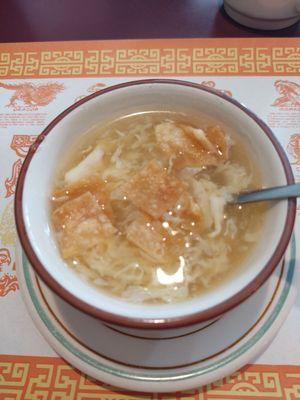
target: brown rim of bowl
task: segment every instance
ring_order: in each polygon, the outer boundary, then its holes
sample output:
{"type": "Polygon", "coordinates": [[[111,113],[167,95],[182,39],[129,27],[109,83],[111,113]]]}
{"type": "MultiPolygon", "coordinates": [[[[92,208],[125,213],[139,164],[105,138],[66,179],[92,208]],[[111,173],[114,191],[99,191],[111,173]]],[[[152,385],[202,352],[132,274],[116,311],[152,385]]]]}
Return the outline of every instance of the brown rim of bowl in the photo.
{"type": "Polygon", "coordinates": [[[276,138],[268,126],[258,117],[237,101],[216,90],[197,84],[179,80],[167,79],[146,79],[116,85],[103,89],[88,96],[67,108],[52,121],[38,137],[35,143],[31,146],[22,166],[17,184],[15,198],[15,216],[17,231],[24,251],[30,263],[38,274],[54,292],[73,306],[103,321],[131,328],[154,329],[169,329],[192,325],[206,321],[218,316],[236,306],[246,299],[262,285],[278,264],[286,251],[293,229],[296,211],[296,199],[289,199],[286,219],[282,235],[272,256],[259,274],[240,291],[228,299],[208,309],[185,316],[170,318],[155,318],[147,319],[126,317],[104,311],[88,304],[79,299],[58,283],[47,271],[35,253],[27,235],[23,216],[22,201],[25,176],[31,160],[39,146],[55,125],[76,108],[96,97],[121,88],[147,84],[172,84],[186,86],[211,93],[233,104],[250,117],[260,126],[275,148],[283,166],[288,184],[294,183],[293,174],[288,159],[276,138]]]}

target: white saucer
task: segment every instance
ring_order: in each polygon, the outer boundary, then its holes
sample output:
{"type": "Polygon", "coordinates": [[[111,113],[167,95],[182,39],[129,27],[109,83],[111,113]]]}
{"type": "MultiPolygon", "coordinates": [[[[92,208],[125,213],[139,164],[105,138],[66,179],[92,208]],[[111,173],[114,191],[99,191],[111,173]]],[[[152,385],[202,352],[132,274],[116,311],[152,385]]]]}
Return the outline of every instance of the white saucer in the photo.
{"type": "Polygon", "coordinates": [[[241,305],[215,321],[205,328],[189,334],[165,339],[138,338],[130,334],[119,332],[107,325],[77,310],[58,297],[37,278],[21,249],[17,253],[17,272],[21,290],[29,312],[39,330],[58,354],[80,370],[94,378],[107,383],[132,390],[151,392],[171,392],[188,389],[207,384],[230,374],[260,355],[273,338],[288,314],[296,296],[295,271],[295,262],[296,256],[295,237],[293,237],[284,261],[277,268],[267,282],[249,299],[241,305]]]}

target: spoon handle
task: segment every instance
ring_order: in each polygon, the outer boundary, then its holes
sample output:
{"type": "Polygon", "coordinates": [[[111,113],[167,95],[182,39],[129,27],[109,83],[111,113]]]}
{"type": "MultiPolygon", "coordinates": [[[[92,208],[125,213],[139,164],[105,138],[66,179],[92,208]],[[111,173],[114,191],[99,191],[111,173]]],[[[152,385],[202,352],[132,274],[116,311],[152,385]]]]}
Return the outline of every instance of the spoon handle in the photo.
{"type": "Polygon", "coordinates": [[[241,204],[250,202],[254,202],[267,200],[284,199],[292,197],[300,197],[300,183],[288,185],[269,188],[251,192],[240,194],[234,202],[241,204]]]}

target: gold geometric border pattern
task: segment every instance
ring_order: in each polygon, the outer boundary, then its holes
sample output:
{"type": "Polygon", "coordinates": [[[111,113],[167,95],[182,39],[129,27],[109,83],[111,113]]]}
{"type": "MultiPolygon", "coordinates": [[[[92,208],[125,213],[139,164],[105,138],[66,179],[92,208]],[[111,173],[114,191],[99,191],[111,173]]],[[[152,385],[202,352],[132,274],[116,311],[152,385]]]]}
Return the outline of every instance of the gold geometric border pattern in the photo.
{"type": "Polygon", "coordinates": [[[23,43],[0,44],[0,79],[63,77],[123,77],[145,76],[228,75],[232,76],[241,75],[300,75],[300,53],[299,38],[280,38],[230,39],[177,39],[106,41],[23,43]]]}
{"type": "Polygon", "coordinates": [[[148,394],[132,392],[115,388],[97,381],[76,370],[61,359],[56,357],[44,357],[0,355],[0,399],[63,399],[74,400],[101,399],[105,400],[146,399],[176,400],[180,399],[201,400],[227,400],[284,399],[288,400],[300,399],[300,366],[270,365],[250,365],[228,377],[206,386],[190,391],[165,394],[148,394]]]}

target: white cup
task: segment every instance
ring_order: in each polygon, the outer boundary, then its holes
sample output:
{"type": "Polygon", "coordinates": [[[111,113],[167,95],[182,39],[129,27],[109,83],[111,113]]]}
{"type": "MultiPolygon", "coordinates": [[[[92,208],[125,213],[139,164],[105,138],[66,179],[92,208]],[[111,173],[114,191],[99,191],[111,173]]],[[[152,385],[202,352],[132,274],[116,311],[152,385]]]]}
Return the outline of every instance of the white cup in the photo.
{"type": "Polygon", "coordinates": [[[253,28],[267,30],[273,30],[285,28],[299,21],[300,19],[300,0],[224,0],[224,7],[228,15],[241,24],[253,28]]]}

